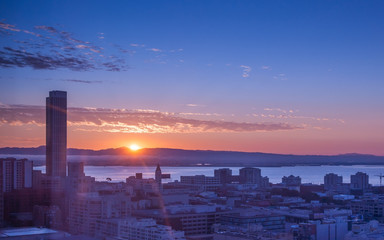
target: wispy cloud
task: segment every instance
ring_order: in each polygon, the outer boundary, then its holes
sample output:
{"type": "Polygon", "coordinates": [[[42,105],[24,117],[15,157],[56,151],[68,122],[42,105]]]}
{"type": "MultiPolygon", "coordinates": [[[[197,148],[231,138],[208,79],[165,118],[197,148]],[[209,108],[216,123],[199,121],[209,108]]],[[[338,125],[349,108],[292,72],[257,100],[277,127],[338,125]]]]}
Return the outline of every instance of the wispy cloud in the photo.
{"type": "Polygon", "coordinates": [[[105,38],[104,35],[105,34],[101,32],[97,34],[99,35],[97,37],[102,40],[105,38]]]}
{"type": "Polygon", "coordinates": [[[182,113],[178,113],[179,115],[188,116],[223,116],[222,114],[216,113],[204,113],[188,112],[184,112],[182,113]]]}
{"type": "Polygon", "coordinates": [[[16,28],[16,26],[14,25],[9,24],[2,22],[0,22],[0,28],[4,30],[7,30],[15,32],[20,32],[21,30],[16,28]]]}
{"type": "Polygon", "coordinates": [[[100,47],[88,41],[84,41],[76,38],[70,33],[51,26],[39,25],[41,26],[35,26],[33,30],[26,30],[18,28],[14,25],[2,22],[0,22],[0,29],[2,33],[5,33],[7,38],[11,38],[12,41],[8,41],[8,46],[4,46],[0,51],[0,67],[9,68],[19,67],[17,68],[30,67],[34,69],[44,70],[67,69],[75,71],[88,71],[95,70],[118,71],[123,71],[129,69],[124,59],[120,56],[114,55],[100,47]],[[32,38],[24,34],[33,35],[36,37],[32,38]],[[103,56],[111,56],[107,58],[103,56]]]}
{"type": "Polygon", "coordinates": [[[187,107],[204,107],[204,105],[189,103],[191,104],[186,104],[187,107]]]}
{"type": "MultiPolygon", "coordinates": [[[[68,124],[74,130],[108,132],[133,133],[190,133],[213,132],[249,132],[290,130],[301,129],[303,126],[297,126],[285,123],[239,122],[211,120],[202,120],[186,118],[187,114],[181,114],[151,110],[106,109],[100,108],[68,108],[68,124]]],[[[16,105],[0,105],[0,125],[8,124],[11,125],[20,125],[31,124],[43,126],[45,122],[45,108],[42,106],[16,105]]]]}
{"type": "Polygon", "coordinates": [[[252,114],[252,116],[257,118],[272,119],[276,119],[280,121],[283,120],[291,119],[308,120],[322,122],[331,122],[329,121],[337,122],[343,124],[346,122],[342,119],[325,117],[313,116],[309,116],[297,115],[298,110],[294,110],[290,109],[287,110],[279,108],[264,108],[264,111],[271,112],[269,113],[260,113],[256,114],[256,113],[252,114]]]}
{"type": "Polygon", "coordinates": [[[158,52],[162,52],[163,50],[156,48],[150,48],[146,50],[149,50],[147,51],[158,52]]]}
{"type": "Polygon", "coordinates": [[[267,66],[265,65],[260,68],[263,70],[271,70],[272,69],[271,66],[267,66]]]}
{"type": "Polygon", "coordinates": [[[248,78],[250,75],[251,70],[252,70],[250,66],[242,65],[239,67],[243,69],[242,77],[244,78],[248,78]]]}
{"type": "Polygon", "coordinates": [[[35,26],[35,29],[39,29],[47,31],[51,33],[56,33],[59,31],[57,30],[53,27],[47,26],[35,26]]]}
{"type": "Polygon", "coordinates": [[[180,48],[178,49],[173,49],[168,51],[172,53],[178,52],[181,52],[185,49],[180,48]]]}
{"type": "Polygon", "coordinates": [[[285,113],[289,113],[287,112],[292,113],[295,111],[291,109],[287,110],[286,110],[279,108],[264,108],[265,111],[275,111],[285,113]]]}
{"type": "Polygon", "coordinates": [[[132,43],[131,42],[130,46],[135,47],[145,47],[145,45],[144,44],[132,43]]]}
{"type": "Polygon", "coordinates": [[[282,73],[279,74],[274,76],[273,78],[279,80],[287,80],[288,78],[287,79],[286,74],[282,73]]]}

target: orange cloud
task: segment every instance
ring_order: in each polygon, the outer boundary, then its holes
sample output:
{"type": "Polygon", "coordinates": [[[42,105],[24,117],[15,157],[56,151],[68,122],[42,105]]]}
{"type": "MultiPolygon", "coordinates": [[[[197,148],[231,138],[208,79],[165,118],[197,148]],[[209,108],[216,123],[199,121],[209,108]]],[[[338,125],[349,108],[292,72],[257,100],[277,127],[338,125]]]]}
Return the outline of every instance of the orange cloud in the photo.
{"type": "MultiPolygon", "coordinates": [[[[154,110],[138,110],[116,109],[94,108],[68,108],[68,125],[73,127],[75,131],[115,132],[126,133],[191,133],[214,132],[249,132],[270,131],[291,130],[300,129],[303,127],[285,123],[242,122],[225,121],[221,120],[202,120],[186,118],[187,114],[181,114],[165,112],[161,112],[154,110]]],[[[28,124],[43,125],[45,122],[44,110],[46,109],[42,106],[14,105],[0,105],[0,124],[19,125],[28,124]]]]}

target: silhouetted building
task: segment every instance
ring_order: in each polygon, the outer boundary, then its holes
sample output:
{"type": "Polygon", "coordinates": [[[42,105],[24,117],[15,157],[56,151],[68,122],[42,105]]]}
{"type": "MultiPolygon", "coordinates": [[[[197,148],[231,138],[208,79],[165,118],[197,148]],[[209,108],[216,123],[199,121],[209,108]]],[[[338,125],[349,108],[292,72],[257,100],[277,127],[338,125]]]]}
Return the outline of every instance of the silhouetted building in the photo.
{"type": "Polygon", "coordinates": [[[239,170],[239,176],[240,184],[256,184],[259,186],[261,182],[261,171],[259,168],[255,168],[247,167],[239,170]]]}
{"type": "Polygon", "coordinates": [[[285,175],[282,179],[282,184],[286,186],[300,186],[301,184],[301,178],[299,176],[295,176],[291,175],[287,177],[285,175]]]}
{"type": "Polygon", "coordinates": [[[335,190],[338,186],[342,185],[343,181],[343,177],[333,173],[329,173],[324,176],[324,189],[327,190],[335,190]]]}
{"type": "Polygon", "coordinates": [[[66,179],[65,188],[66,186],[66,192],[68,193],[83,192],[91,192],[93,189],[95,181],[95,177],[85,176],[84,169],[84,163],[82,162],[69,162],[68,165],[68,176],[66,179]]]}
{"type": "Polygon", "coordinates": [[[270,187],[270,184],[269,179],[266,175],[265,177],[262,177],[261,179],[260,186],[258,186],[262,188],[266,188],[270,187]]]}
{"type": "Polygon", "coordinates": [[[351,175],[351,190],[359,190],[364,191],[368,189],[369,187],[369,177],[366,173],[358,172],[354,175],[351,175]]]}
{"type": "Polygon", "coordinates": [[[47,175],[55,177],[57,176],[62,177],[66,177],[66,162],[67,140],[67,93],[64,91],[49,91],[49,97],[46,98],[46,171],[47,175]]]}
{"type": "Polygon", "coordinates": [[[227,184],[232,182],[232,170],[228,168],[222,168],[220,169],[215,169],[214,172],[214,176],[220,180],[218,181],[222,184],[227,184]]]}
{"type": "Polygon", "coordinates": [[[83,177],[85,176],[84,169],[84,163],[82,162],[69,162],[68,165],[68,177],[83,177]]]}
{"type": "Polygon", "coordinates": [[[2,192],[10,192],[14,190],[26,188],[32,188],[32,180],[33,162],[26,159],[4,158],[0,160],[1,169],[2,175],[2,192]]]}
{"type": "Polygon", "coordinates": [[[162,185],[162,172],[159,164],[158,164],[156,169],[155,172],[155,181],[157,182],[159,191],[161,191],[162,185]]]}
{"type": "Polygon", "coordinates": [[[141,173],[136,173],[135,176],[136,179],[143,179],[143,174],[141,173]]]}

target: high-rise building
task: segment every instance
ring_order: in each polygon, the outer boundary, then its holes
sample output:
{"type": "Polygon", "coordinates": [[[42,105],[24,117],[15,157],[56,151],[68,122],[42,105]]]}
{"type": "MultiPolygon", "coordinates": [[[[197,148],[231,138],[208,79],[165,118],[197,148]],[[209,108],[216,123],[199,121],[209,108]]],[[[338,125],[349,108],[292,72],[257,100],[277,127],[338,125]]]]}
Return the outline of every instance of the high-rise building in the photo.
{"type": "Polygon", "coordinates": [[[329,173],[324,176],[324,189],[327,190],[333,190],[337,188],[337,186],[338,186],[342,185],[343,181],[343,177],[333,173],[329,173]]]}
{"type": "Polygon", "coordinates": [[[354,175],[351,175],[350,179],[351,183],[350,187],[352,191],[353,190],[360,190],[364,191],[368,189],[369,187],[369,177],[366,173],[358,172],[354,175]]]}
{"type": "Polygon", "coordinates": [[[49,97],[46,98],[46,171],[47,175],[52,176],[66,177],[66,161],[67,139],[67,92],[63,91],[49,91],[49,97]]]}
{"type": "Polygon", "coordinates": [[[218,181],[222,184],[227,184],[232,182],[232,170],[228,168],[222,168],[220,169],[215,169],[214,172],[214,176],[220,180],[218,181]]]}
{"type": "Polygon", "coordinates": [[[2,192],[10,192],[14,190],[17,190],[25,188],[32,188],[32,182],[33,162],[26,159],[2,158],[0,161],[0,169],[2,176],[2,192]]]}
{"type": "Polygon", "coordinates": [[[240,169],[239,172],[240,183],[243,184],[257,184],[259,187],[261,180],[261,170],[258,168],[247,167],[240,169]]]}
{"type": "Polygon", "coordinates": [[[292,175],[288,176],[284,176],[282,179],[282,184],[286,186],[300,186],[301,184],[301,178],[299,176],[295,176],[292,175]]]}

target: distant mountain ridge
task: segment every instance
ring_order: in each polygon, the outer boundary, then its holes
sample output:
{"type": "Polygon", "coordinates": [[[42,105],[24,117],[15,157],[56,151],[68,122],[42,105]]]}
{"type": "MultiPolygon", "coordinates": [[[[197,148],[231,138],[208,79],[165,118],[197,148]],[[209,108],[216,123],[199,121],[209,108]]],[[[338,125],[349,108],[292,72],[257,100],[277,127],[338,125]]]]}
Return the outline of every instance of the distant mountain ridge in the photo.
{"type": "MultiPolygon", "coordinates": [[[[131,151],[125,147],[99,150],[69,148],[67,152],[69,161],[77,161],[76,159],[81,156],[81,160],[90,165],[155,165],[159,163],[165,166],[179,166],[202,165],[225,166],[284,166],[307,165],[384,165],[384,156],[378,156],[366,154],[359,154],[353,153],[337,155],[301,155],[252,152],[224,151],[200,150],[191,150],[160,148],[145,148],[135,152],[131,151]]],[[[34,148],[18,148],[10,147],[0,148],[0,154],[7,155],[45,155],[45,146],[41,146],[34,148]]]]}

